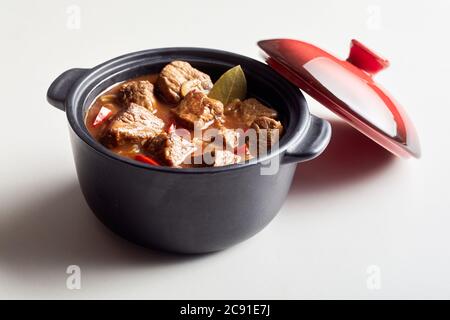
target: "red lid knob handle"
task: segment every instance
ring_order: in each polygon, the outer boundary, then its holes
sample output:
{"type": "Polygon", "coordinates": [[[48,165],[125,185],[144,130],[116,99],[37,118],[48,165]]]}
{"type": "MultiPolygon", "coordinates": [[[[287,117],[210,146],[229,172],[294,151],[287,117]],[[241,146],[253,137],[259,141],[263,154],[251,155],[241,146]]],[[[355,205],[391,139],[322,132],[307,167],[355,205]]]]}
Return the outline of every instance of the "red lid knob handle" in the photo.
{"type": "Polygon", "coordinates": [[[351,43],[350,53],[348,59],[346,60],[355,66],[372,75],[373,75],[386,68],[389,66],[389,61],[377,54],[357,40],[353,39],[351,43]]]}

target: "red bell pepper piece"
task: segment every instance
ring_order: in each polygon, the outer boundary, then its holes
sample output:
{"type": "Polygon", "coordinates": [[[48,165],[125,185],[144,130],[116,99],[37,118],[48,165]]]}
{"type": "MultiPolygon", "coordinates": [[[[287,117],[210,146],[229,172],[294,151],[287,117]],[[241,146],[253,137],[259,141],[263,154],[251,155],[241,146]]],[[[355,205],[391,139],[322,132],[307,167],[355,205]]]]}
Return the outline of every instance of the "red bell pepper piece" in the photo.
{"type": "Polygon", "coordinates": [[[156,166],[160,166],[160,164],[151,158],[141,154],[139,154],[135,156],[135,160],[148,164],[156,166]]]}
{"type": "Polygon", "coordinates": [[[112,113],[113,112],[109,109],[103,106],[102,106],[93,123],[94,128],[95,127],[99,125],[105,121],[112,113]]]}

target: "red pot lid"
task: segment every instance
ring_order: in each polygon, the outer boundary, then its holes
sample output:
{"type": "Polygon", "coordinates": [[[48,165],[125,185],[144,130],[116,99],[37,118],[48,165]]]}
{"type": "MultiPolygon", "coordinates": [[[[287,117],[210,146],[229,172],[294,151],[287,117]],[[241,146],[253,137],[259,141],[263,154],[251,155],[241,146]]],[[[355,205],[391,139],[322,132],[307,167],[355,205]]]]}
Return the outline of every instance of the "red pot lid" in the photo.
{"type": "Polygon", "coordinates": [[[418,158],[420,154],[420,145],[415,128],[402,108],[389,93],[374,81],[373,77],[376,73],[389,66],[389,62],[372,51],[356,40],[352,40],[350,54],[347,60],[341,60],[330,54],[312,45],[301,41],[286,39],[263,40],[257,43],[268,55],[267,62],[270,66],[301,89],[331,110],[361,132],[391,152],[398,156],[406,158],[413,156],[418,158]]]}

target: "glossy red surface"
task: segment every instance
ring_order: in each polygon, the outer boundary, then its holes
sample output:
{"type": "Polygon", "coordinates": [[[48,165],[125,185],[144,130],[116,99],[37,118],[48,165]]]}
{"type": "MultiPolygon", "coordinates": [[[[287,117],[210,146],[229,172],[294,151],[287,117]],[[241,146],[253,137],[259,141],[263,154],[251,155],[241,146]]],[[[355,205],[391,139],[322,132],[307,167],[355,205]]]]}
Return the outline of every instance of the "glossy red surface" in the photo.
{"type": "Polygon", "coordinates": [[[401,157],[420,157],[420,146],[416,130],[401,106],[394,99],[390,94],[373,80],[373,75],[389,66],[389,62],[369,49],[358,41],[353,40],[348,60],[341,60],[330,54],[310,44],[296,40],[284,39],[262,40],[258,44],[268,55],[267,61],[269,65],[296,85],[345,120],[351,125],[393,153],[401,157]]]}
{"type": "Polygon", "coordinates": [[[389,66],[389,61],[374,52],[358,41],[354,39],[351,42],[350,53],[347,61],[364,71],[372,75],[373,75],[389,66]]]}

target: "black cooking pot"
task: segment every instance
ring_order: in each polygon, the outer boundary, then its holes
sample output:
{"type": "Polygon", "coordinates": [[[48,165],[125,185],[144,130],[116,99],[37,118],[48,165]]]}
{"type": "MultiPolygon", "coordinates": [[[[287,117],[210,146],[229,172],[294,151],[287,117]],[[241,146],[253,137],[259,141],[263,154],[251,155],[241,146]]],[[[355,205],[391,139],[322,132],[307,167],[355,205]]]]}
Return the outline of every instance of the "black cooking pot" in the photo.
{"type": "Polygon", "coordinates": [[[70,128],[70,134],[77,172],[82,191],[89,206],[99,219],[112,230],[127,239],[145,246],[183,253],[202,253],[220,250],[238,243],[252,236],[264,228],[275,216],[285,200],[295,171],[296,163],[312,159],[321,153],[329,142],[331,131],[329,123],[310,114],[302,92],[265,64],[241,55],[222,51],[198,48],[163,48],[128,54],[109,61],[91,69],[72,69],[65,72],[52,83],[47,94],[48,101],[54,106],[66,112],[70,128]],[[210,75],[214,81],[227,69],[241,64],[247,78],[249,95],[254,97],[277,109],[286,130],[280,141],[280,147],[264,157],[242,164],[213,168],[186,168],[154,167],[114,154],[91,137],[85,125],[84,120],[89,107],[98,95],[113,84],[145,74],[156,73],[172,60],[184,60],[210,75]],[[280,165],[278,170],[268,169],[275,167],[277,159],[280,165]]]}

